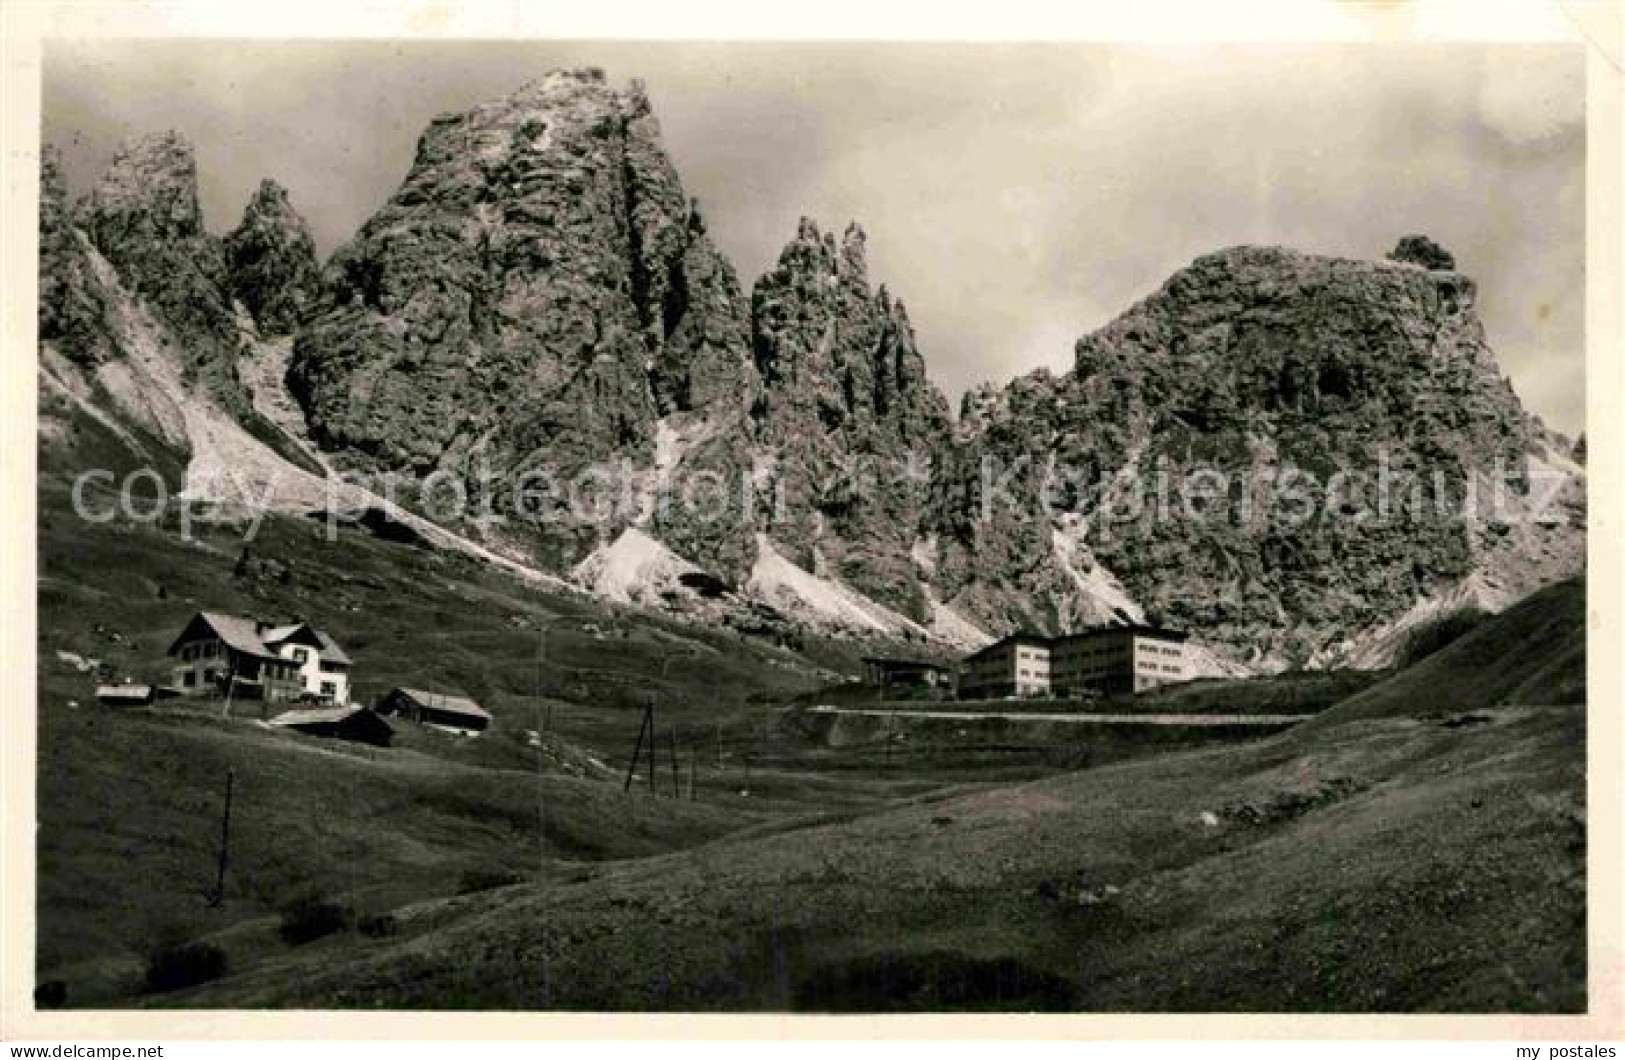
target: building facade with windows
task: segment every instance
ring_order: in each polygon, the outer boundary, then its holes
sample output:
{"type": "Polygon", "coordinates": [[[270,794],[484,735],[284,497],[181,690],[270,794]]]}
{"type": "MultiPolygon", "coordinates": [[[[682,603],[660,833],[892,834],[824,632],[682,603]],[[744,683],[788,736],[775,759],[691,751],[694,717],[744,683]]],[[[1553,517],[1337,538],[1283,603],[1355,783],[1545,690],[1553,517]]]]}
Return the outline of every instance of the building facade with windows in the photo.
{"type": "Polygon", "coordinates": [[[172,670],[174,687],[186,695],[231,695],[277,702],[303,699],[341,705],[348,703],[350,659],[329,635],[302,622],[275,625],[250,618],[201,611],[185,626],[167,653],[177,661],[172,670]]]}
{"type": "Polygon", "coordinates": [[[961,699],[1135,694],[1162,685],[1191,679],[1191,671],[1186,649],[1187,633],[1148,625],[1122,625],[1053,637],[1025,633],[1009,636],[963,659],[960,670],[959,695],[961,699]]]}
{"type": "Polygon", "coordinates": [[[1054,638],[1050,642],[1052,693],[1061,697],[1094,694],[1133,694],[1166,684],[1189,680],[1190,670],[1185,649],[1187,633],[1143,625],[1100,628],[1054,638]]]}
{"type": "Polygon", "coordinates": [[[959,697],[963,699],[986,699],[1048,695],[1050,690],[1050,661],[1047,638],[1042,635],[1019,633],[1005,637],[962,660],[959,675],[959,697]]]}
{"type": "Polygon", "coordinates": [[[173,685],[185,696],[214,695],[278,702],[294,701],[301,694],[303,686],[294,663],[280,655],[261,638],[263,626],[248,618],[201,611],[182,630],[166,653],[176,661],[172,670],[173,685]]]}
{"type": "Polygon", "coordinates": [[[306,697],[337,705],[346,705],[350,700],[349,673],[351,660],[328,634],[305,623],[296,623],[266,630],[261,634],[263,640],[281,656],[296,662],[306,697]]]}

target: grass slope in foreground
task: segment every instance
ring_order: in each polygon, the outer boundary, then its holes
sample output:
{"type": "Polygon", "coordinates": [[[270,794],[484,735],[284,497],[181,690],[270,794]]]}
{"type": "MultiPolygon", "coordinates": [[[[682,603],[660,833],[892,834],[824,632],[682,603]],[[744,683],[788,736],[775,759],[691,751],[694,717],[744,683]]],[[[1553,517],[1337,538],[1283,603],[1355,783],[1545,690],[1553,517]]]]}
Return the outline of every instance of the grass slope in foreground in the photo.
{"type": "Polygon", "coordinates": [[[1585,1009],[1584,590],[1573,581],[1550,588],[1298,730],[1253,745],[1183,752],[913,806],[791,834],[719,841],[663,857],[607,864],[588,881],[554,880],[496,892],[476,910],[449,911],[400,938],[286,955],[164,1002],[188,1006],[637,1009],[1346,1011],[1573,1012],[1585,1009]]]}

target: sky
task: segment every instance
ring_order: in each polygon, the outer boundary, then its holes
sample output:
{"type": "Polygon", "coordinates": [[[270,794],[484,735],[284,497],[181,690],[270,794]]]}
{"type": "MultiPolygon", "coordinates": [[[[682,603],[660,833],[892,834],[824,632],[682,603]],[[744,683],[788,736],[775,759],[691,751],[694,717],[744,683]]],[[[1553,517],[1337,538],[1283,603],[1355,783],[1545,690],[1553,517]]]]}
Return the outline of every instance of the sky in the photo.
{"type": "Polygon", "coordinates": [[[643,79],[683,182],[747,287],[772,264],[804,214],[836,232],[855,219],[867,230],[871,274],[905,301],[931,375],[955,406],[965,388],[1038,369],[1067,370],[1077,337],[1108,322],[1198,255],[1237,244],[1287,245],[1309,252],[1375,259],[1412,231],[1434,237],[1479,284],[1479,309],[1496,356],[1526,406],[1572,437],[1584,428],[1584,55],[1574,45],[1291,45],[1140,48],[1097,44],[919,44],[528,41],[242,41],[108,40],[50,42],[42,79],[43,139],[63,149],[70,189],[88,191],[123,138],[175,128],[196,144],[205,224],[228,232],[262,176],[284,183],[324,256],[349,238],[405,177],[419,133],[434,116],[503,95],[555,67],[602,66],[613,83],[643,79]]]}

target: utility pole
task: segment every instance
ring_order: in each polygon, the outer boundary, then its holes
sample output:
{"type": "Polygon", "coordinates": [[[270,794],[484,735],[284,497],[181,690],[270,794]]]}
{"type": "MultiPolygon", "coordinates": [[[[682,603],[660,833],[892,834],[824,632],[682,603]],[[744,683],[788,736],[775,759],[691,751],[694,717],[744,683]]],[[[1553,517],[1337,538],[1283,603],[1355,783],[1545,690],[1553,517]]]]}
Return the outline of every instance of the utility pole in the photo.
{"type": "Polygon", "coordinates": [[[681,775],[679,759],[677,730],[674,726],[669,732],[669,743],[671,762],[673,793],[674,798],[681,799],[681,775]]]}
{"type": "Polygon", "coordinates": [[[234,771],[228,770],[226,784],[222,819],[220,844],[217,865],[217,878],[213,889],[208,895],[208,903],[211,908],[218,908],[223,902],[225,877],[229,861],[229,831],[232,806],[234,782],[234,771]]]}
{"type": "Polygon", "coordinates": [[[646,732],[649,736],[650,750],[650,768],[651,788],[653,788],[654,777],[653,728],[653,703],[646,705],[631,759],[623,786],[623,792],[629,793],[635,774],[635,769],[644,745],[646,732]]]}
{"type": "Polygon", "coordinates": [[[657,778],[658,759],[657,754],[657,735],[655,706],[652,701],[647,707],[648,725],[648,744],[649,788],[652,797],[658,797],[657,778]]]}
{"type": "MultiPolygon", "coordinates": [[[[548,865],[546,832],[547,810],[544,779],[546,747],[546,737],[550,734],[551,702],[538,704],[536,715],[537,752],[536,765],[536,802],[538,818],[537,857],[538,875],[541,881],[543,942],[540,955],[540,998],[543,1007],[549,1007],[551,999],[550,936],[550,920],[546,903],[551,895],[548,889],[548,865]]],[[[540,636],[536,675],[536,692],[539,700],[543,698],[549,642],[549,628],[544,624],[540,636]]]]}

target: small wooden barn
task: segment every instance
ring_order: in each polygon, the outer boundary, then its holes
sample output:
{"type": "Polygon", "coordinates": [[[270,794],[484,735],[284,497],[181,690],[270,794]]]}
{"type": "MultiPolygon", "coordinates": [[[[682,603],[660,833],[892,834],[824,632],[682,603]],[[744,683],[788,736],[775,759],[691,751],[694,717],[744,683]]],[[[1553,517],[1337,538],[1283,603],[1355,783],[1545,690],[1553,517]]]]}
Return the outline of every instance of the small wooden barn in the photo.
{"type": "Polygon", "coordinates": [[[396,687],[386,694],[375,707],[377,713],[467,734],[476,734],[490,727],[491,716],[470,698],[403,687],[396,687]]]}
{"type": "Polygon", "coordinates": [[[393,728],[373,710],[362,705],[347,705],[287,711],[270,720],[269,724],[274,727],[290,729],[317,737],[340,739],[388,747],[394,734],[393,728]]]}
{"type": "Polygon", "coordinates": [[[155,690],[151,684],[126,684],[102,684],[97,686],[96,697],[99,702],[108,706],[148,706],[157,698],[155,690]]]}
{"type": "Polygon", "coordinates": [[[885,657],[866,657],[862,660],[865,671],[865,684],[881,689],[883,693],[894,688],[915,689],[947,689],[953,684],[953,672],[948,666],[928,660],[885,657]]]}

